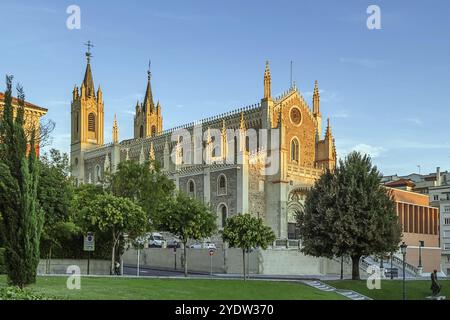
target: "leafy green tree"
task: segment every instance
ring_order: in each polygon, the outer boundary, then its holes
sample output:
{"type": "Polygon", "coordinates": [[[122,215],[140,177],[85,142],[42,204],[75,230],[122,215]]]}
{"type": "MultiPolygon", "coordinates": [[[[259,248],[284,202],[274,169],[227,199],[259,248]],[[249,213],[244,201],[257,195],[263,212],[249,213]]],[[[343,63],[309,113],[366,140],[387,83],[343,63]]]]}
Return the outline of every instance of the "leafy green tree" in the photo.
{"type": "Polygon", "coordinates": [[[262,219],[254,217],[249,214],[240,214],[227,219],[226,224],[222,232],[223,240],[228,243],[230,247],[242,249],[243,259],[243,276],[246,281],[245,253],[250,251],[251,248],[259,247],[263,249],[267,249],[268,245],[272,244],[276,238],[271,228],[265,225],[262,219]]]}
{"type": "Polygon", "coordinates": [[[12,104],[12,77],[7,75],[3,115],[0,124],[0,141],[2,141],[0,152],[0,211],[2,215],[1,227],[6,250],[5,255],[6,269],[9,283],[16,286],[23,287],[36,281],[36,272],[40,257],[39,248],[44,216],[37,199],[37,191],[39,180],[39,166],[35,151],[36,139],[36,131],[32,130],[29,142],[24,132],[24,104],[25,98],[22,87],[18,86],[18,105],[16,118],[14,112],[12,104]]]}
{"type": "Polygon", "coordinates": [[[139,204],[148,215],[154,226],[158,227],[160,223],[160,219],[165,213],[166,204],[173,196],[175,186],[172,180],[162,173],[158,162],[147,163],[141,164],[134,161],[126,161],[119,164],[116,172],[111,175],[109,187],[112,193],[116,196],[124,197],[132,200],[139,204]]]}
{"type": "Polygon", "coordinates": [[[41,243],[41,253],[45,253],[47,257],[48,263],[52,257],[52,252],[53,248],[61,248],[63,243],[71,239],[72,236],[81,233],[81,229],[74,221],[71,209],[71,203],[73,196],[73,182],[69,174],[70,173],[68,156],[55,149],[51,149],[49,153],[42,156],[40,163],[40,177],[38,189],[38,200],[45,214],[45,219],[41,243]]]}
{"type": "Polygon", "coordinates": [[[352,260],[352,279],[359,279],[359,261],[362,256],[388,253],[397,250],[401,237],[401,226],[396,213],[395,201],[390,191],[381,185],[381,175],[376,167],[372,165],[370,157],[357,152],[353,152],[340,162],[339,166],[333,173],[329,172],[323,175],[317,182],[307,197],[304,211],[298,215],[298,220],[304,253],[312,256],[332,258],[336,256],[349,255],[352,260]]]}
{"type": "Polygon", "coordinates": [[[111,274],[114,274],[117,247],[120,245],[120,241],[126,235],[131,240],[143,235],[148,229],[148,217],[142,209],[132,201],[126,198],[117,197],[107,193],[97,195],[88,205],[85,209],[86,216],[90,219],[92,225],[97,226],[100,231],[109,232],[112,240],[111,253],[111,274]]]}
{"type": "Polygon", "coordinates": [[[211,236],[216,230],[216,217],[210,210],[210,209],[201,202],[196,199],[191,198],[182,192],[178,192],[174,198],[166,204],[167,213],[161,217],[161,226],[163,230],[170,232],[177,236],[183,244],[184,250],[184,273],[186,278],[188,275],[187,250],[187,244],[190,239],[202,239],[211,236]]]}

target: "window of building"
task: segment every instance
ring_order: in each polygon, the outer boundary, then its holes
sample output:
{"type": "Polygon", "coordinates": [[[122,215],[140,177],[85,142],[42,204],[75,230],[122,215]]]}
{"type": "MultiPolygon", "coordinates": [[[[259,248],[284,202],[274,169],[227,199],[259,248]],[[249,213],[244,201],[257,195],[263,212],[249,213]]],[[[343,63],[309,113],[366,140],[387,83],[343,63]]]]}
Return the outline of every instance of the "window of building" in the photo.
{"type": "Polygon", "coordinates": [[[151,135],[152,137],[156,136],[156,126],[152,126],[151,131],[151,135]]]}
{"type": "Polygon", "coordinates": [[[88,116],[88,131],[93,132],[95,132],[96,124],[95,115],[92,113],[91,112],[88,116]]]}
{"type": "Polygon", "coordinates": [[[288,239],[300,239],[299,228],[298,228],[296,223],[288,223],[288,239]]]}
{"type": "Polygon", "coordinates": [[[291,142],[291,161],[296,162],[298,163],[299,159],[299,143],[297,139],[295,137],[291,142]]]}
{"type": "Polygon", "coordinates": [[[195,197],[195,182],[193,180],[189,180],[188,183],[188,193],[190,197],[195,197]]]}
{"type": "Polygon", "coordinates": [[[443,237],[446,238],[450,238],[450,230],[445,230],[443,233],[443,237]]]}
{"type": "Polygon", "coordinates": [[[444,243],[444,250],[450,250],[450,243],[444,243]]]}
{"type": "Polygon", "coordinates": [[[225,227],[226,225],[226,221],[228,217],[227,208],[224,204],[222,207],[221,214],[222,227],[225,227]]]}
{"type": "Polygon", "coordinates": [[[439,195],[434,195],[433,197],[434,201],[438,201],[439,199],[439,195]]]}
{"type": "Polygon", "coordinates": [[[140,130],[139,137],[142,138],[144,137],[144,128],[142,124],[140,127],[140,130]]]}
{"type": "Polygon", "coordinates": [[[220,195],[226,195],[227,193],[227,181],[226,176],[222,174],[222,175],[219,176],[218,181],[218,187],[217,194],[220,195]]]}
{"type": "Polygon", "coordinates": [[[95,182],[100,182],[101,180],[101,169],[99,165],[98,164],[95,168],[95,182]]]}
{"type": "Polygon", "coordinates": [[[446,225],[450,225],[450,218],[444,218],[444,224],[446,225]]]}

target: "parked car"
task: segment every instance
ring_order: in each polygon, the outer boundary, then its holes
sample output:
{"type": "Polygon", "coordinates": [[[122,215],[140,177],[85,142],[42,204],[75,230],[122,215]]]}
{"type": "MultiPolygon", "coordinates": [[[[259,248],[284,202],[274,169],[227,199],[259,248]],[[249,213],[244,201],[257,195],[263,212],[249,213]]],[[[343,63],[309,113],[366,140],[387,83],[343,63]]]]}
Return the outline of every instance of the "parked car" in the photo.
{"type": "Polygon", "coordinates": [[[166,247],[167,243],[163,236],[159,233],[152,233],[149,237],[149,247],[152,248],[162,248],[166,247]]]}
{"type": "Polygon", "coordinates": [[[212,249],[216,250],[217,248],[215,244],[211,242],[206,242],[204,246],[205,249],[212,249]]]}
{"type": "Polygon", "coordinates": [[[191,249],[202,249],[203,247],[201,243],[195,243],[193,244],[192,244],[188,247],[191,249]]]}
{"type": "Polygon", "coordinates": [[[170,239],[168,240],[167,241],[167,248],[180,248],[181,246],[181,241],[178,239],[170,239]]]}

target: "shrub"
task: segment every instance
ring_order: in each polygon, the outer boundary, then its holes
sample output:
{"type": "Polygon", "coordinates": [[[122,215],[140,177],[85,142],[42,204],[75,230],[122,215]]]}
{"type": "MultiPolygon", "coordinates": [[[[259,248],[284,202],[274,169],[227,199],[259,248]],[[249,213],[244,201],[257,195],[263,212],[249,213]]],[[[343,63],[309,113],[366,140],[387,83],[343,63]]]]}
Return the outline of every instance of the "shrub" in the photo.
{"type": "Polygon", "coordinates": [[[53,300],[53,298],[40,294],[34,292],[28,289],[21,289],[18,287],[2,287],[4,288],[0,288],[0,300],[53,300]]]}
{"type": "Polygon", "coordinates": [[[4,257],[5,248],[4,250],[4,248],[0,248],[0,274],[5,274],[6,272],[4,257]]]}

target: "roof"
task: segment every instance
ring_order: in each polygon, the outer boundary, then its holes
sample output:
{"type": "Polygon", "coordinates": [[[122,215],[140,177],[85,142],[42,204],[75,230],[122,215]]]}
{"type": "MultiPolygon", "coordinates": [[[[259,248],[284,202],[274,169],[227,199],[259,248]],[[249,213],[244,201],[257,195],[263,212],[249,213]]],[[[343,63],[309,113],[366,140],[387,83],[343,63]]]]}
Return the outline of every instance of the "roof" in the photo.
{"type": "MultiPolygon", "coordinates": [[[[25,102],[25,106],[26,108],[35,109],[41,111],[45,113],[49,110],[48,109],[40,107],[34,104],[30,103],[26,101],[25,102]]],[[[3,92],[0,92],[0,102],[4,102],[5,96],[3,92]]],[[[18,99],[14,97],[13,98],[13,105],[17,105],[18,103],[18,99]]]]}
{"type": "Polygon", "coordinates": [[[404,179],[402,178],[400,179],[386,183],[385,186],[390,187],[394,187],[392,188],[403,186],[414,187],[415,185],[416,184],[412,181],[408,179],[404,179]]]}

